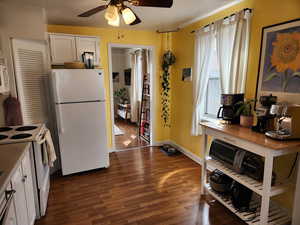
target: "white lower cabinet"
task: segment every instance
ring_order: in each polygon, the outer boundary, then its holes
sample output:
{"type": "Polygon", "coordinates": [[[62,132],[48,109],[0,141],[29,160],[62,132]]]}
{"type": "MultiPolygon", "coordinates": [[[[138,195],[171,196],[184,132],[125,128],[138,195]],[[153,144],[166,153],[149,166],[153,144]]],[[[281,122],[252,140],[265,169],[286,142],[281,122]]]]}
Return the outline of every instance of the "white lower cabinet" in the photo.
{"type": "Polygon", "coordinates": [[[36,215],[35,210],[33,186],[32,180],[31,167],[29,155],[28,151],[23,159],[21,165],[17,169],[12,177],[11,182],[12,189],[15,190],[14,198],[14,202],[16,218],[17,225],[33,225],[35,220],[36,215]]]}
{"type": "Polygon", "coordinates": [[[29,151],[28,150],[22,162],[22,170],[24,179],[24,183],[26,200],[27,209],[28,215],[28,219],[29,225],[33,225],[36,217],[36,213],[34,197],[33,180],[31,170],[31,164],[29,151]]]}

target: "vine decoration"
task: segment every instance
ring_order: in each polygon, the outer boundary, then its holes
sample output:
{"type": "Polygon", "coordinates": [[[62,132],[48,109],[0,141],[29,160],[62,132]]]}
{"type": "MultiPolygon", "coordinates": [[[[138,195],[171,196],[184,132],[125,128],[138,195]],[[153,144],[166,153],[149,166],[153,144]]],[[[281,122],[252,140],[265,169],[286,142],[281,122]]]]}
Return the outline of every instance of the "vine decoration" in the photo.
{"type": "Polygon", "coordinates": [[[176,59],[175,55],[169,50],[163,55],[162,66],[162,68],[163,72],[161,78],[161,96],[162,110],[162,114],[161,116],[163,120],[163,123],[164,127],[170,127],[170,92],[169,94],[170,88],[170,78],[169,67],[175,63],[176,59]]]}

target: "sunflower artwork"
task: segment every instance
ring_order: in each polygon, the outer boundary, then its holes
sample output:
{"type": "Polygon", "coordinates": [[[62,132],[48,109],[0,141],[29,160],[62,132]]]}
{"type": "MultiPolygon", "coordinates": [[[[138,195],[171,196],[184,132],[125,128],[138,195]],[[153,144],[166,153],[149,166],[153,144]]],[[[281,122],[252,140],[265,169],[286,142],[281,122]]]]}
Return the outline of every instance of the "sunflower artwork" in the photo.
{"type": "Polygon", "coordinates": [[[260,83],[261,83],[261,91],[270,92],[295,93],[300,93],[300,21],[293,21],[293,23],[286,23],[275,26],[272,26],[264,30],[263,50],[261,60],[262,58],[261,66],[263,66],[260,71],[262,76],[260,83]]]}

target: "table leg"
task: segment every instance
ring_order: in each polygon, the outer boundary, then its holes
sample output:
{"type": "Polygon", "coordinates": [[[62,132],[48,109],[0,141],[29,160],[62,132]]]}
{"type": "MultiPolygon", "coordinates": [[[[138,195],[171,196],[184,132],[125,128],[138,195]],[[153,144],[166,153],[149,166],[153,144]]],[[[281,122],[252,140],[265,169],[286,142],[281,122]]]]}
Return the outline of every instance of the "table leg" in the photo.
{"type": "Polygon", "coordinates": [[[293,214],[292,219],[292,225],[296,225],[300,224],[300,192],[300,167],[298,163],[297,179],[296,184],[296,186],[294,200],[293,214]]]}
{"type": "Polygon", "coordinates": [[[270,196],[272,179],[273,163],[273,156],[269,155],[268,154],[265,158],[264,172],[263,185],[263,190],[262,201],[260,219],[260,223],[261,225],[265,225],[268,224],[268,220],[270,201],[270,196]]]}
{"type": "Polygon", "coordinates": [[[201,195],[205,195],[205,188],[207,173],[207,165],[205,157],[206,156],[207,144],[207,136],[204,131],[202,140],[201,153],[201,154],[203,158],[203,164],[201,168],[202,168],[201,181],[201,195]]]}

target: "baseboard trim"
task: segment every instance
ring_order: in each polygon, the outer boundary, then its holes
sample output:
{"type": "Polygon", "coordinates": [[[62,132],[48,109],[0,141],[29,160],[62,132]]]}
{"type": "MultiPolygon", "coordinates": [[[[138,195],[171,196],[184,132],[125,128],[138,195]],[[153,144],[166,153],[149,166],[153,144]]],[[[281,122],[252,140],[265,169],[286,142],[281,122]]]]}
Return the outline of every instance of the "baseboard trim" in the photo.
{"type": "Polygon", "coordinates": [[[156,145],[158,145],[169,144],[175,147],[183,154],[192,160],[200,165],[203,165],[203,159],[202,159],[198,156],[193,153],[189,150],[178,144],[174,141],[170,140],[165,140],[167,141],[157,142],[156,145]]]}

